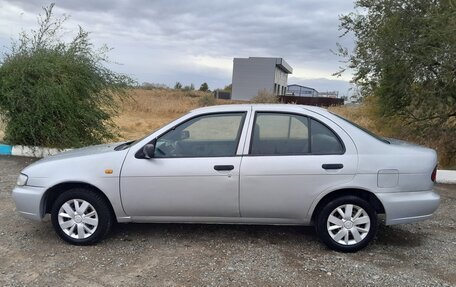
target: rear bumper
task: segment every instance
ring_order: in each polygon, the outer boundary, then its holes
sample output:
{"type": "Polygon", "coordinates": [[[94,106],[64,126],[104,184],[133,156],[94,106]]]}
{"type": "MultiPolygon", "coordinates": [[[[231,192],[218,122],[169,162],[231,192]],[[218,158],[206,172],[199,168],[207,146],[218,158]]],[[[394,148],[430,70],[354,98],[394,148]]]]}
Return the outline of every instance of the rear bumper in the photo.
{"type": "Polygon", "coordinates": [[[41,204],[42,198],[45,192],[45,188],[26,186],[17,186],[13,189],[12,196],[16,205],[16,211],[24,217],[29,219],[41,221],[44,216],[44,212],[42,211],[41,204]]]}
{"type": "Polygon", "coordinates": [[[410,223],[421,221],[431,218],[438,207],[440,202],[440,196],[432,190],[427,191],[407,192],[376,193],[376,195],[382,203],[384,207],[386,215],[386,225],[390,225],[410,223]]]}

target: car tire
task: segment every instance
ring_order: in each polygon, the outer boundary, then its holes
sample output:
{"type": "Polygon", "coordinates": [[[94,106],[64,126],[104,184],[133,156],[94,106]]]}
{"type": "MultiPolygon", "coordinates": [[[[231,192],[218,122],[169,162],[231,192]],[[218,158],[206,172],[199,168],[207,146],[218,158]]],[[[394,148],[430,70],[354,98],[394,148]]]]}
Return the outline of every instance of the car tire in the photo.
{"type": "Polygon", "coordinates": [[[355,252],[367,246],[376,234],[378,227],[378,221],[376,211],[368,202],[361,198],[351,195],[347,195],[332,200],[324,205],[320,210],[317,216],[315,225],[317,233],[321,240],[331,249],[342,252],[355,252]]]}
{"type": "Polygon", "coordinates": [[[69,243],[75,245],[89,245],[94,244],[102,240],[110,230],[113,222],[113,218],[109,204],[101,195],[88,189],[79,188],[75,188],[66,191],[60,194],[55,201],[52,207],[51,214],[51,219],[53,227],[60,238],[69,243]]]}

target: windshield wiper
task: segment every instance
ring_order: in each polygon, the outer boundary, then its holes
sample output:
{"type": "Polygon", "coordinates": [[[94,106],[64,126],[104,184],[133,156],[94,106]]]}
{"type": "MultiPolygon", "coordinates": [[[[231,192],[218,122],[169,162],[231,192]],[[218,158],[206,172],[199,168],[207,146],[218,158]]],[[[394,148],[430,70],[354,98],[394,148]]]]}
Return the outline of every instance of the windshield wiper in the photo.
{"type": "Polygon", "coordinates": [[[132,141],[126,142],[121,144],[118,146],[113,149],[117,151],[123,150],[127,148],[133,143],[135,142],[134,140],[132,141]]]}

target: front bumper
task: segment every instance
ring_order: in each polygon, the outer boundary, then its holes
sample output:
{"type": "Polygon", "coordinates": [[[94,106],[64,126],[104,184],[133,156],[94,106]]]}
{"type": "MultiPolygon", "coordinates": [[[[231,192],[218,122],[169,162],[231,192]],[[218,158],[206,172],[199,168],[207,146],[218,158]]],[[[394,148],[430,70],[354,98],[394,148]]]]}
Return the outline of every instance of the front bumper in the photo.
{"type": "Polygon", "coordinates": [[[17,186],[13,189],[12,196],[16,205],[16,211],[20,213],[24,217],[30,219],[41,221],[44,216],[44,212],[42,209],[42,199],[45,192],[45,188],[40,187],[24,186],[17,186]]]}
{"type": "Polygon", "coordinates": [[[431,218],[438,207],[440,202],[440,196],[432,190],[427,191],[407,192],[375,193],[382,203],[384,207],[386,215],[386,225],[390,225],[410,223],[421,221],[431,218]]]}

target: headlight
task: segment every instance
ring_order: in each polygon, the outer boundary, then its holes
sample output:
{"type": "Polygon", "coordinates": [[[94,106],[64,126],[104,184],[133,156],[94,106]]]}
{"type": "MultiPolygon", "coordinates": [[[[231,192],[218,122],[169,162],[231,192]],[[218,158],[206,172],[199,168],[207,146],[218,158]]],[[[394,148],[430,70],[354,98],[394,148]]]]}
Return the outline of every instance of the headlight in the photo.
{"type": "Polygon", "coordinates": [[[28,178],[28,176],[24,174],[20,174],[17,180],[17,184],[18,186],[22,186],[26,185],[28,178]]]}

